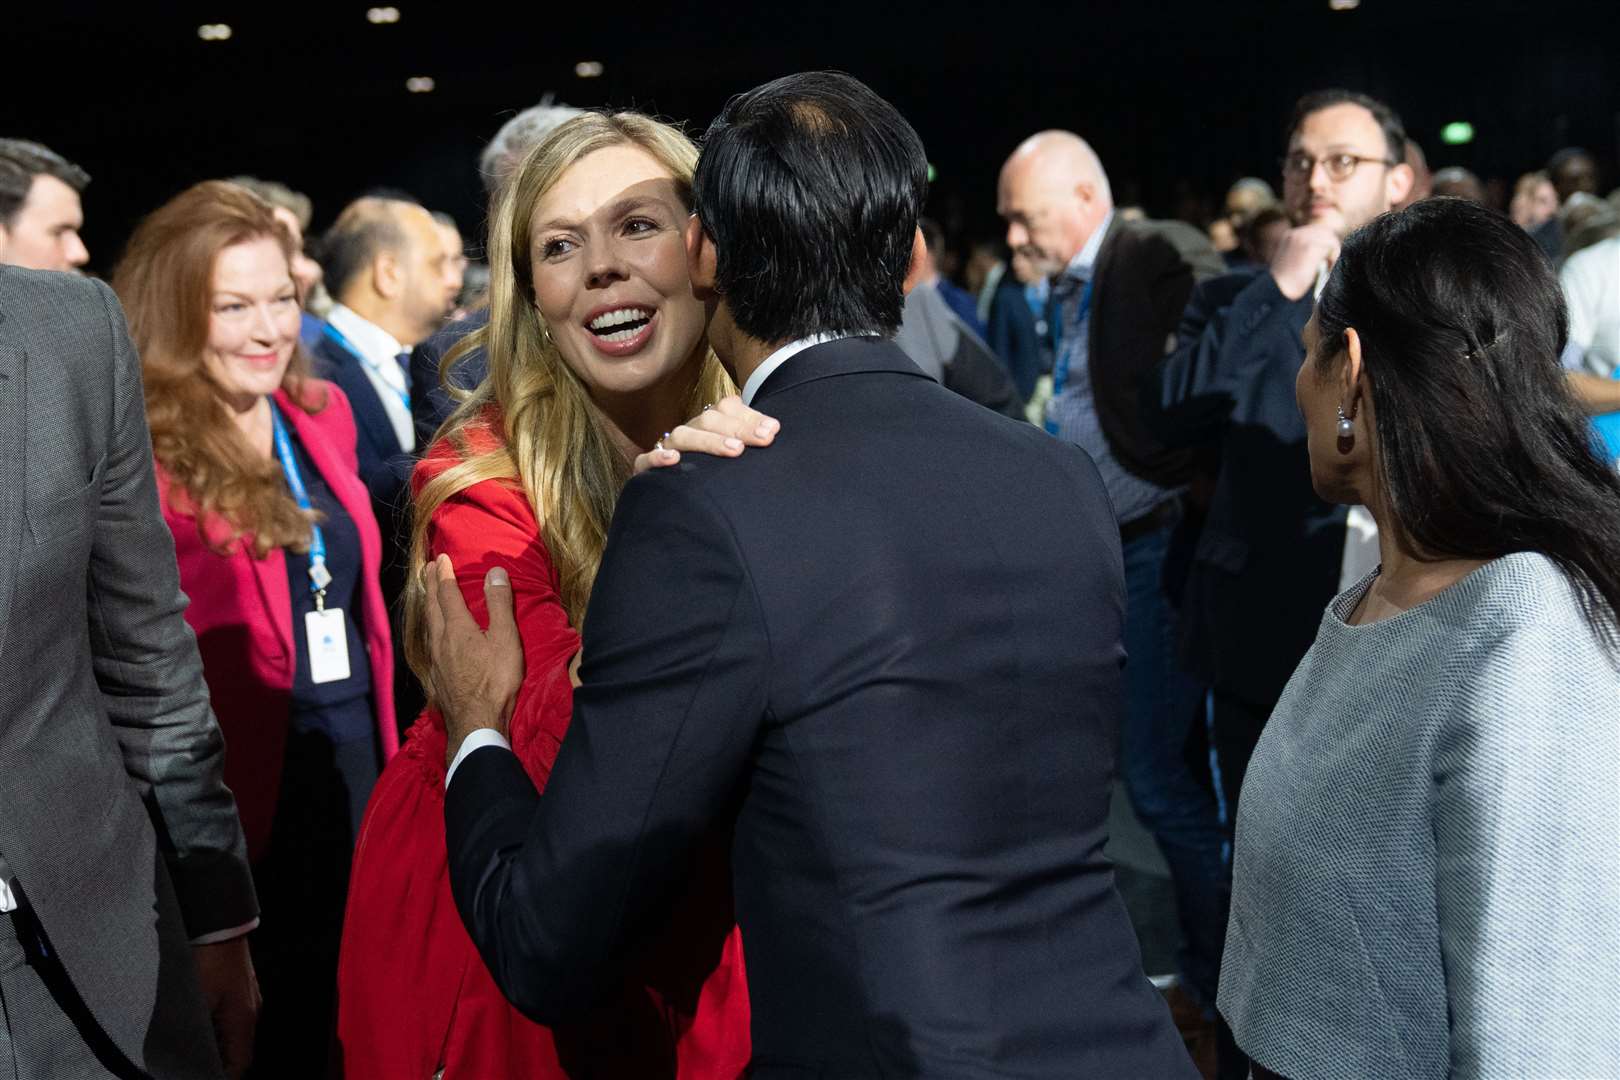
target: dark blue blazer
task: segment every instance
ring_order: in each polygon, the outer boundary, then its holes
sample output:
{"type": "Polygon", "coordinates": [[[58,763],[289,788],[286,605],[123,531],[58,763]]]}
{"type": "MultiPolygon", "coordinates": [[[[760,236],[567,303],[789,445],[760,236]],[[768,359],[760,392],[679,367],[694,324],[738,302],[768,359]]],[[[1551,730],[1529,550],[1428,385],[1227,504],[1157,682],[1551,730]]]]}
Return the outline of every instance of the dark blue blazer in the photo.
{"type": "Polygon", "coordinates": [[[1182,607],[1188,658],[1196,672],[1217,688],[1268,712],[1314,639],[1324,607],[1337,591],[1345,534],[1345,508],[1323,502],[1312,489],[1304,423],[1296,404],[1295,383],[1305,352],[1300,335],[1313,307],[1311,297],[1289,302],[1265,267],[1251,267],[1206,281],[1195,288],[1181,321],[1175,350],[1160,363],[1142,400],[1148,421],[1168,444],[1217,448],[1220,459],[1206,520],[1198,541],[1182,607]]]}
{"type": "MultiPolygon", "coordinates": [[[[412,412],[418,451],[424,454],[439,429],[458,404],[445,389],[441,380],[440,369],[442,358],[467,335],[488,325],[489,311],[487,306],[471,312],[464,318],[450,323],[412,350],[410,362],[412,393],[412,412]]],[[[471,390],[482,381],[487,371],[487,357],[481,347],[464,356],[450,374],[451,385],[471,390]]]]}
{"type": "Polygon", "coordinates": [[[512,753],[480,748],[463,760],[446,794],[448,856],[455,902],[499,986],[529,1016],[553,1023],[593,1000],[679,892],[697,839],[717,825],[731,830],[735,904],[744,939],[752,1009],[753,1077],[1197,1077],[1162,999],[1143,974],[1136,939],[1103,854],[1122,697],[1124,587],[1118,529],[1097,470],[1080,450],[972,403],[929,379],[891,343],[869,337],[822,344],[797,355],[767,379],[754,404],[782,422],[775,444],[733,460],[697,455],[631,480],[620,499],[585,623],[583,689],[542,799],[512,753]]]}

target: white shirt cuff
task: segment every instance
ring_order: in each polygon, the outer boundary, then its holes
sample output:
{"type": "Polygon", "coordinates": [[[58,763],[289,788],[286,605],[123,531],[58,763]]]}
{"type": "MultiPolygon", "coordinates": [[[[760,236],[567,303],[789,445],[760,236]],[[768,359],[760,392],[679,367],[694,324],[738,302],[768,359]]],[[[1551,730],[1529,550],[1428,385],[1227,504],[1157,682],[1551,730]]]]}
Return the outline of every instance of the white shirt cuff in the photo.
{"type": "Polygon", "coordinates": [[[256,917],[247,923],[235,927],[212,932],[190,939],[188,945],[195,946],[220,943],[242,937],[258,927],[260,923],[260,918],[256,917]]]}
{"type": "Polygon", "coordinates": [[[467,756],[478,749],[489,746],[495,746],[510,751],[510,743],[502,733],[490,728],[479,728],[470,733],[463,741],[448,769],[445,784],[448,789],[456,770],[467,756]]]}

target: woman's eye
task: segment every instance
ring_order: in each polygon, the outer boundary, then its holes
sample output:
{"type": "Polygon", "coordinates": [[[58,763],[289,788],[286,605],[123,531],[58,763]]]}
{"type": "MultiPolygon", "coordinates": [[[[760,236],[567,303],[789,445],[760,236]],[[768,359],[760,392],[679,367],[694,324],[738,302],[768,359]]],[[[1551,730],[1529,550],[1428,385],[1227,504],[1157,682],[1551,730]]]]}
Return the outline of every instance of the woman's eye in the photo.
{"type": "Polygon", "coordinates": [[[565,254],[572,249],[572,242],[562,237],[546,241],[542,248],[542,252],[545,257],[550,258],[565,254]]]}
{"type": "Polygon", "coordinates": [[[246,305],[238,303],[227,303],[216,308],[217,313],[229,315],[234,314],[238,314],[246,310],[246,305]]]}
{"type": "Polygon", "coordinates": [[[638,234],[654,231],[657,227],[656,223],[646,218],[633,218],[626,221],[624,228],[627,233],[638,234]]]}

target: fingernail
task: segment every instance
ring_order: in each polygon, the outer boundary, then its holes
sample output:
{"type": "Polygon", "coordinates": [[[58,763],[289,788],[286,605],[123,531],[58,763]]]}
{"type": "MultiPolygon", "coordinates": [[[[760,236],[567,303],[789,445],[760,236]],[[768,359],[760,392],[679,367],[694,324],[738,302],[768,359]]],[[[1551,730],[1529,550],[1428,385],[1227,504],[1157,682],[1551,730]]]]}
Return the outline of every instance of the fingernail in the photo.
{"type": "Polygon", "coordinates": [[[738,439],[734,437],[728,437],[724,440],[724,444],[728,449],[735,450],[741,450],[744,444],[738,439]]]}
{"type": "Polygon", "coordinates": [[[486,576],[486,584],[499,587],[509,587],[509,578],[507,572],[504,568],[498,566],[490,569],[486,576]]]}
{"type": "Polygon", "coordinates": [[[669,461],[675,460],[678,456],[678,452],[672,449],[665,448],[658,451],[659,456],[664,460],[669,461]]]}
{"type": "Polygon", "coordinates": [[[768,419],[757,426],[756,433],[759,437],[766,437],[773,433],[777,428],[777,422],[768,419]]]}

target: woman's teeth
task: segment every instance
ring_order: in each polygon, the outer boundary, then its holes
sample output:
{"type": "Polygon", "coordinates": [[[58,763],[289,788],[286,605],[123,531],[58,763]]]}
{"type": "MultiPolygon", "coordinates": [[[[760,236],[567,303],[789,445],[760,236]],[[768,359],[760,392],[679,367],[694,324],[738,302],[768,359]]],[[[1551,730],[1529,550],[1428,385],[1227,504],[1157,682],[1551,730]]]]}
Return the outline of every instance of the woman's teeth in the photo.
{"type": "Polygon", "coordinates": [[[606,342],[615,343],[631,340],[641,332],[650,320],[652,313],[649,309],[631,307],[612,310],[598,316],[588,323],[588,329],[606,342]]]}

